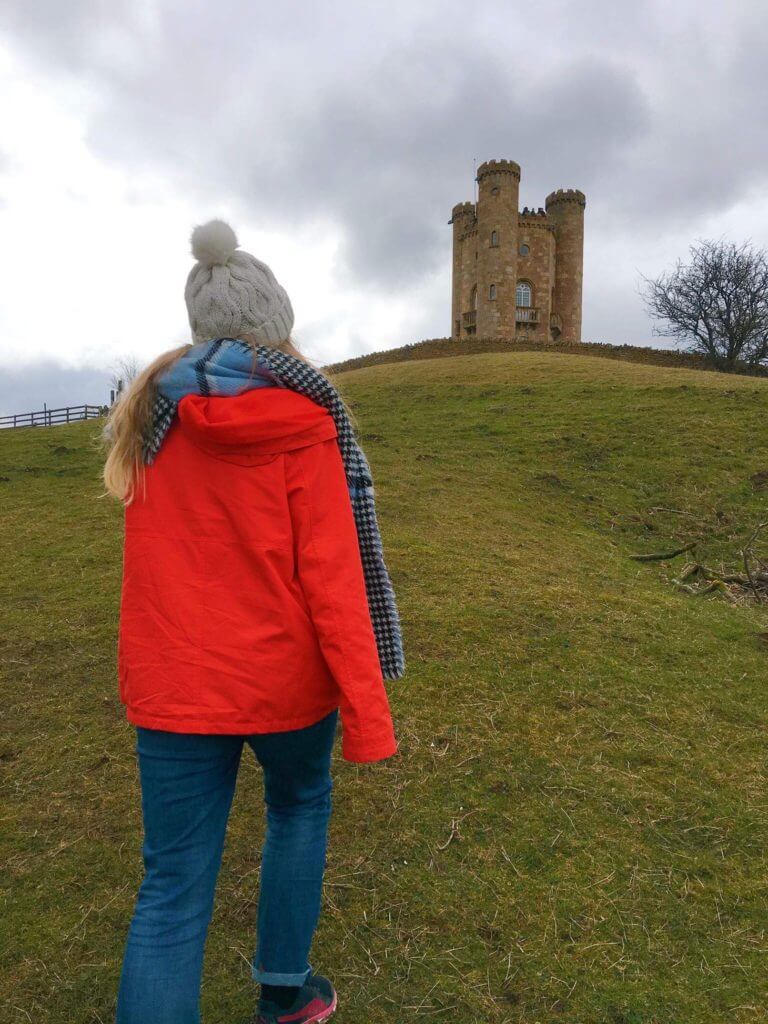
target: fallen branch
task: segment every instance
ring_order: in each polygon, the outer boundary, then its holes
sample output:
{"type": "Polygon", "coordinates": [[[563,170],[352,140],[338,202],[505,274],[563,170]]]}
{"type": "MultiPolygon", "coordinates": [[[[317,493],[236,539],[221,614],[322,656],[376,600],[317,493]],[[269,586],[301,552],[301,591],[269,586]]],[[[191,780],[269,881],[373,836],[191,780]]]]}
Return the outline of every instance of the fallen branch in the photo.
{"type": "Polygon", "coordinates": [[[715,579],[710,581],[704,586],[696,591],[700,595],[710,593],[716,590],[721,591],[724,593],[729,593],[727,586],[721,579],[715,579]]]}
{"type": "Polygon", "coordinates": [[[698,588],[690,584],[687,584],[673,578],[672,582],[677,588],[691,595],[697,595],[699,592],[698,588]]]}
{"type": "Polygon", "coordinates": [[[680,548],[669,552],[645,554],[629,555],[630,559],[643,562],[668,560],[676,557],[684,553],[693,549],[700,541],[695,540],[680,548]]]}
{"type": "MultiPolygon", "coordinates": [[[[730,603],[741,603],[749,599],[764,605],[768,602],[768,561],[756,553],[755,549],[761,533],[768,530],[768,519],[757,524],[751,531],[739,552],[743,563],[743,573],[738,566],[731,569],[724,564],[718,569],[698,561],[686,559],[678,573],[668,575],[667,579],[676,588],[692,595],[704,595],[720,592],[730,603]]],[[[700,537],[677,548],[666,551],[629,555],[630,559],[640,562],[661,562],[670,560],[694,549],[705,541],[700,537]]],[[[651,512],[664,511],[683,514],[683,510],[655,505],[651,512]]]]}
{"type": "Polygon", "coordinates": [[[768,574],[763,567],[763,563],[758,561],[759,569],[753,569],[749,576],[738,573],[716,570],[704,564],[695,562],[686,564],[680,574],[671,580],[675,587],[692,595],[703,595],[718,590],[732,602],[746,592],[752,592],[758,600],[768,600],[768,574]],[[695,577],[701,581],[698,586],[695,577]]]}
{"type": "Polygon", "coordinates": [[[649,509],[650,513],[661,512],[666,512],[681,515],[692,518],[696,518],[695,514],[687,511],[667,507],[659,506],[654,506],[649,509]]]}
{"type": "Polygon", "coordinates": [[[757,524],[759,525],[754,529],[742,551],[742,556],[746,573],[755,596],[756,600],[762,602],[766,600],[765,595],[759,592],[749,563],[749,558],[752,553],[752,548],[755,541],[760,532],[768,526],[768,521],[757,524]]]}
{"type": "Polygon", "coordinates": [[[679,589],[696,596],[705,595],[716,590],[720,591],[725,595],[731,598],[733,597],[724,581],[718,578],[713,580],[709,580],[702,586],[696,586],[682,582],[678,579],[672,580],[673,584],[679,589]]]}
{"type": "Polygon", "coordinates": [[[711,579],[719,580],[725,583],[734,583],[743,586],[747,586],[751,584],[748,578],[738,573],[723,573],[712,569],[701,564],[696,567],[701,574],[711,579]]]}
{"type": "Polygon", "coordinates": [[[700,564],[695,562],[687,564],[679,575],[677,579],[680,583],[697,574],[701,568],[700,564]]]}

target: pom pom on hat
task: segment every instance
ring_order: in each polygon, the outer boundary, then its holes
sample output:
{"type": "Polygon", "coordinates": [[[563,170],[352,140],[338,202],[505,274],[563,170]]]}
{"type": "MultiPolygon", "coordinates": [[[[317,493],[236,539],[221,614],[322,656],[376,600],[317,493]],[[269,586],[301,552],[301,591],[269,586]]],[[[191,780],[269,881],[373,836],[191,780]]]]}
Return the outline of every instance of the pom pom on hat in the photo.
{"type": "Polygon", "coordinates": [[[239,246],[234,230],[225,222],[219,219],[214,219],[202,225],[195,227],[191,236],[191,243],[192,253],[195,259],[206,266],[225,265],[239,246]]]}
{"type": "Polygon", "coordinates": [[[224,221],[215,219],[194,228],[191,237],[192,254],[197,261],[190,270],[185,287],[185,298],[194,341],[200,342],[217,338],[241,338],[246,334],[250,340],[274,346],[289,338],[295,318],[288,295],[276,279],[268,265],[240,248],[234,230],[224,221]]]}

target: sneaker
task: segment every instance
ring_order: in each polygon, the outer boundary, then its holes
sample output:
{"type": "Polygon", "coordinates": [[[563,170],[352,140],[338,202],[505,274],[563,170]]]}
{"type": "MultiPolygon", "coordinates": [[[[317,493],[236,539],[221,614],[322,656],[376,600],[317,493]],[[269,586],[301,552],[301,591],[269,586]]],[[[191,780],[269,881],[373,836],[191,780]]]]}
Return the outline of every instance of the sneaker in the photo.
{"type": "Polygon", "coordinates": [[[293,1004],[288,1008],[281,1008],[273,1002],[260,998],[256,1016],[253,1024],[322,1024],[330,1019],[337,1007],[337,995],[331,982],[325,977],[311,973],[297,994],[293,1004]]]}

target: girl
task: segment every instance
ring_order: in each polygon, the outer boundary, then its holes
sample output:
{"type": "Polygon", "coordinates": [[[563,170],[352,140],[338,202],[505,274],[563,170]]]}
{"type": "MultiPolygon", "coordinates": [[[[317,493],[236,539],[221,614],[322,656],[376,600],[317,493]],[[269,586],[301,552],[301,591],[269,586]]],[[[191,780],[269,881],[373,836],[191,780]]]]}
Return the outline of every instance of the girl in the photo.
{"type": "Polygon", "coordinates": [[[343,759],[354,762],[381,761],[398,751],[383,679],[403,676],[404,662],[396,600],[383,558],[368,463],[357,442],[347,408],[331,383],[300,354],[290,339],[294,316],[288,296],[265,264],[240,249],[230,226],[213,220],[192,232],[193,265],[184,291],[194,343],[163,354],[141,373],[113,406],[104,429],[106,489],[125,505],[125,534],[118,648],[119,693],[135,731],[142,799],[144,875],[130,923],[117,1000],[116,1024],[198,1024],[203,951],[241,753],[247,742],[263,770],[267,826],[262,858],[253,977],[261,986],[255,1024],[318,1024],[333,1015],[338,999],[330,980],[313,972],[308,957],[319,914],[331,802],[331,751],[340,712],[343,759]]]}

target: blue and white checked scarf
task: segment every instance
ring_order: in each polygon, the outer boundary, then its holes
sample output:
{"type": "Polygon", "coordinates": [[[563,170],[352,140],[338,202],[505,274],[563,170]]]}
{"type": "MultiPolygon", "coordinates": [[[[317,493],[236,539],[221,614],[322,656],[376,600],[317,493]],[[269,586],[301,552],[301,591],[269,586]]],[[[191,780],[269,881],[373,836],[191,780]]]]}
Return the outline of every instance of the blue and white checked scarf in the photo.
{"type": "Polygon", "coordinates": [[[343,461],[356,526],[370,614],[383,676],[387,679],[398,679],[404,675],[405,665],[401,627],[392,583],[384,561],[382,544],[374,504],[374,488],[369,464],[358,442],[337,390],[323,374],[300,359],[266,345],[250,345],[237,339],[221,338],[192,346],[157,380],[151,426],[143,447],[143,460],[148,466],[152,463],[173,420],[180,398],[189,393],[211,396],[235,395],[254,387],[273,386],[291,388],[329,410],[337,427],[337,439],[343,461]]]}

